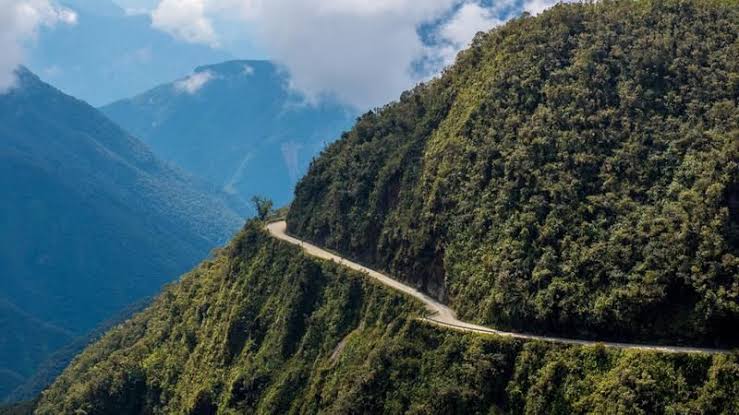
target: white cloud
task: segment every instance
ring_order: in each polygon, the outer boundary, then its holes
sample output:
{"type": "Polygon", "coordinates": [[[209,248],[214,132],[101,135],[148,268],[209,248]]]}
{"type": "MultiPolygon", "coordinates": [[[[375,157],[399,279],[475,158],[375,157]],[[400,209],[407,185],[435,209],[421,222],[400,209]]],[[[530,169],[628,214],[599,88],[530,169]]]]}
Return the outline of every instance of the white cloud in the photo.
{"type": "Polygon", "coordinates": [[[75,24],[77,20],[77,16],[73,11],[56,6],[46,0],[0,0],[0,93],[5,92],[15,84],[15,69],[24,62],[24,46],[27,42],[35,40],[39,26],[53,26],[58,23],[75,24]]]}
{"type": "Polygon", "coordinates": [[[536,15],[540,13],[554,5],[561,2],[573,2],[577,0],[525,0],[523,5],[523,9],[533,15],[536,15]]]}
{"type": "Polygon", "coordinates": [[[417,32],[418,25],[425,21],[439,17],[459,0],[266,0],[162,0],[152,16],[156,26],[186,40],[209,44],[217,44],[217,37],[212,30],[214,18],[240,19],[250,25],[259,43],[268,51],[272,59],[284,65],[290,73],[292,86],[303,93],[310,99],[316,99],[324,95],[332,95],[350,104],[363,108],[381,104],[393,98],[415,81],[410,68],[412,62],[422,56],[426,50],[417,32]],[[190,28],[191,33],[187,36],[181,33],[182,28],[190,28]]]}
{"type": "Polygon", "coordinates": [[[205,10],[206,0],[162,0],[157,7],[151,12],[152,24],[154,27],[170,33],[176,37],[188,42],[206,44],[214,47],[218,46],[217,36],[211,22],[205,15],[205,10]]]}
{"type": "Polygon", "coordinates": [[[436,34],[439,45],[434,52],[444,65],[448,65],[453,63],[457,53],[461,50],[469,46],[472,40],[477,33],[481,31],[487,31],[505,22],[500,17],[500,8],[504,7],[509,5],[510,1],[500,1],[493,7],[484,7],[478,3],[472,2],[463,4],[447,22],[441,25],[436,34]]]}
{"type": "Polygon", "coordinates": [[[485,31],[502,23],[496,14],[496,10],[491,8],[484,7],[476,3],[465,3],[457,12],[446,24],[441,27],[440,33],[444,38],[461,47],[468,46],[475,34],[480,31],[485,31]]]}
{"type": "Polygon", "coordinates": [[[204,0],[162,0],[152,15],[155,26],[187,41],[212,45],[219,45],[218,32],[213,28],[225,21],[239,21],[249,29],[254,41],[267,51],[271,59],[283,65],[291,75],[291,86],[305,94],[309,100],[316,100],[323,96],[332,96],[361,109],[384,104],[421,79],[413,66],[421,60],[444,64],[451,64],[458,51],[467,46],[476,32],[489,30],[500,23],[512,8],[536,13],[553,4],[553,0],[491,0],[483,4],[483,0],[204,0]],[[441,22],[434,36],[434,45],[425,44],[418,32],[419,25],[431,22],[441,22]]]}
{"type": "Polygon", "coordinates": [[[202,71],[191,75],[190,76],[179,81],[175,82],[174,86],[175,90],[179,92],[183,92],[191,95],[197,93],[201,89],[209,82],[215,78],[214,74],[209,71],[202,71]]]}
{"type": "Polygon", "coordinates": [[[418,79],[412,68],[413,63],[424,56],[428,51],[418,33],[418,27],[421,23],[441,18],[457,0],[377,0],[370,2],[363,0],[333,0],[323,1],[271,0],[263,2],[256,13],[259,17],[255,21],[257,35],[275,60],[286,66],[291,76],[291,85],[312,99],[325,95],[330,95],[361,109],[381,105],[397,97],[401,91],[413,85],[418,79]]]}

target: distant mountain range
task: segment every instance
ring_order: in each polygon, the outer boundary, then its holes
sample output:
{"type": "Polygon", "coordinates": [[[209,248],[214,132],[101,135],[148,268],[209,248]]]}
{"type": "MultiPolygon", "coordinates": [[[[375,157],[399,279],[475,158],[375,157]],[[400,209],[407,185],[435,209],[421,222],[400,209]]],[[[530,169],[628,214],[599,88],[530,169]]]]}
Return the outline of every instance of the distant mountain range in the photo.
{"type": "Polygon", "coordinates": [[[246,199],[256,194],[272,197],[278,205],[286,203],[292,198],[292,190],[297,180],[305,171],[310,160],[328,143],[338,138],[342,131],[349,128],[356,115],[354,111],[330,100],[315,104],[307,103],[304,97],[290,90],[287,75],[272,63],[265,61],[231,61],[215,65],[198,67],[191,76],[160,86],[133,98],[119,101],[100,109],[110,118],[147,143],[160,158],[169,161],[231,193],[246,199]]]}
{"type": "Polygon", "coordinates": [[[40,361],[66,341],[83,334],[130,303],[157,292],[163,284],[173,280],[230,237],[241,226],[244,209],[228,196],[158,160],[142,143],[125,132],[88,104],[66,95],[46,84],[28,70],[19,69],[19,86],[0,97],[0,201],[0,328],[5,334],[0,342],[0,396],[31,374],[40,361]]]}
{"type": "Polygon", "coordinates": [[[230,54],[225,51],[179,41],[169,35],[151,27],[151,18],[147,15],[130,15],[110,0],[60,0],[59,4],[75,11],[78,17],[76,25],[59,25],[41,30],[37,42],[28,57],[28,66],[64,92],[80,98],[95,105],[102,105],[184,75],[197,65],[231,59],[230,54]]]}

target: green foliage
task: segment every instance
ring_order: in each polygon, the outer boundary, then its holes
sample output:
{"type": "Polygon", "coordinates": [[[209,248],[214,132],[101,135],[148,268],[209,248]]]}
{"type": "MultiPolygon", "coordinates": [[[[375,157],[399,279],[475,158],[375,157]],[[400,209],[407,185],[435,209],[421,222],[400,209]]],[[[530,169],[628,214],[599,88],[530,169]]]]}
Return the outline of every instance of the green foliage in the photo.
{"type": "Polygon", "coordinates": [[[423,312],[417,303],[358,274],[329,263],[305,257],[297,247],[270,238],[254,220],[228,247],[168,289],[146,310],[109,332],[105,337],[82,353],[42,396],[36,414],[242,414],[324,413],[329,414],[379,413],[441,414],[638,413],[658,414],[735,413],[739,368],[739,356],[673,355],[621,351],[599,347],[577,347],[461,333],[432,326],[414,319],[423,312]]]}
{"type": "Polygon", "coordinates": [[[263,221],[267,219],[273,212],[273,202],[268,198],[257,196],[253,196],[251,201],[259,219],[263,221]]]}
{"type": "Polygon", "coordinates": [[[168,413],[207,413],[212,406],[237,410],[264,408],[282,408],[292,402],[317,361],[326,358],[343,338],[352,332],[368,332],[378,336],[398,330],[408,312],[420,309],[395,294],[388,295],[380,286],[365,283],[359,274],[338,274],[336,265],[316,262],[302,256],[297,248],[274,240],[259,228],[262,222],[251,222],[233,242],[211,261],[205,262],[180,282],[168,288],[148,309],[109,333],[75,360],[44,397],[38,411],[42,413],[71,413],[78,409],[91,413],[138,413],[145,411],[168,413]]]}
{"type": "Polygon", "coordinates": [[[536,17],[522,17],[477,38],[441,78],[402,95],[399,101],[361,117],[353,130],[323,152],[300,183],[287,220],[290,232],[379,268],[412,283],[450,304],[465,318],[502,327],[586,337],[739,344],[739,170],[739,60],[739,8],[736,1],[652,1],[608,0],[591,3],[560,5],[536,17]]]}

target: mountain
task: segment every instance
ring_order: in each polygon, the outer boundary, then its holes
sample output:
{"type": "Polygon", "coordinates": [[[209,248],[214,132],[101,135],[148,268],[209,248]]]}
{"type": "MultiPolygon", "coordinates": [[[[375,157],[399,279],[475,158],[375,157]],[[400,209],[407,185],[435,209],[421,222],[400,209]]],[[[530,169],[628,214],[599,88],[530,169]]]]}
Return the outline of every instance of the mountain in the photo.
{"type": "MultiPolygon", "coordinates": [[[[362,117],[350,133],[322,153],[301,183],[288,213],[288,225],[302,236],[325,237],[325,248],[355,253],[373,252],[374,230],[365,220],[384,228],[382,241],[432,230],[445,254],[429,266],[421,254],[436,258],[413,238],[393,258],[398,270],[414,268],[422,278],[446,277],[437,282],[436,295],[446,292],[458,308],[495,284],[508,283],[507,293],[493,292],[495,301],[509,292],[524,314],[530,304],[518,294],[533,278],[542,292],[571,285],[567,272],[569,249],[580,249],[583,260],[607,265],[609,249],[591,257],[588,250],[619,247],[624,268],[633,257],[648,258],[652,267],[666,267],[681,257],[649,257],[639,233],[652,229],[651,249],[680,248],[683,232],[692,238],[700,255],[722,254],[723,262],[704,274],[705,285],[724,282],[716,276],[734,263],[732,201],[731,174],[697,175],[708,170],[737,168],[726,137],[736,113],[726,81],[737,78],[731,53],[739,9],[726,1],[608,1],[560,5],[534,18],[526,15],[482,36],[440,78],[403,95],[400,101],[362,117]],[[660,207],[674,213],[657,228],[610,229],[613,238],[599,242],[603,226],[629,218],[620,209],[629,208],[644,221],[659,219],[660,207]],[[664,233],[684,220],[675,203],[683,203],[688,215],[717,213],[710,223],[691,216],[703,233],[694,235],[684,223],[680,233],[664,233]],[[657,161],[668,190],[642,194],[639,186],[655,180],[651,168],[657,161]],[[607,193],[598,198],[593,175],[609,163],[607,193]],[[564,225],[537,226],[537,215],[554,208],[564,225]],[[671,94],[672,72],[654,78],[654,71],[680,71],[682,95],[671,94]],[[561,247],[538,260],[538,247],[551,239],[561,239],[561,247]],[[585,203],[601,203],[616,197],[608,217],[585,203]],[[494,273],[502,260],[522,267],[520,273],[494,273]],[[711,188],[700,199],[681,187],[687,184],[711,188]],[[618,131],[606,121],[629,110],[618,131]],[[525,273],[528,262],[541,263],[534,276],[525,273]],[[606,161],[596,166],[604,146],[612,146],[606,161]],[[670,111],[693,115],[689,126],[670,111]],[[570,234],[588,229],[589,243],[570,234]],[[685,50],[691,32],[701,40],[685,50]],[[468,200],[457,200],[459,188],[470,192],[468,200]],[[612,96],[611,85],[621,85],[619,100],[612,96]],[[460,298],[456,283],[471,284],[460,298]],[[405,216],[407,205],[419,207],[412,217],[405,216]],[[509,235],[504,246],[493,244],[500,235],[509,235]],[[707,106],[712,109],[702,118],[693,113],[707,106]],[[553,168],[547,160],[570,157],[553,168]],[[650,210],[649,201],[658,196],[665,198],[650,210]],[[623,101],[624,109],[599,106],[623,101]],[[691,83],[704,87],[699,100],[691,83]],[[489,272],[475,275],[481,262],[489,272]],[[483,197],[472,191],[482,184],[483,197]],[[548,65],[559,65],[553,76],[548,65]],[[536,114],[524,117],[526,107],[536,114]],[[676,190],[683,197],[670,200],[676,190]]],[[[82,353],[41,397],[35,413],[139,414],[326,413],[498,414],[739,413],[739,357],[736,353],[686,354],[567,344],[465,332],[429,323],[421,303],[342,265],[307,255],[299,246],[270,237],[261,221],[251,220],[230,244],[165,291],[145,310],[114,329],[82,353]]],[[[683,338],[698,338],[718,328],[707,313],[705,330],[682,322],[696,304],[685,302],[686,314],[675,314],[673,305],[657,303],[655,311],[691,330],[683,338]]],[[[588,273],[579,282],[592,295],[551,296],[552,308],[567,300],[578,303],[603,294],[592,286],[604,281],[588,273]]],[[[616,292],[626,296],[645,292],[653,276],[648,273],[645,281],[634,278],[616,292]]],[[[486,298],[478,306],[496,308],[503,319],[516,310],[486,298]]],[[[718,291],[713,307],[720,312],[735,285],[718,291]]],[[[645,327],[657,318],[646,315],[634,327],[645,327]]],[[[532,315],[526,328],[542,328],[532,315]]],[[[731,334],[733,324],[715,335],[731,334]]],[[[655,337],[676,334],[656,331],[655,337]]]]}
{"type": "MultiPolygon", "coordinates": [[[[7,393],[3,392],[1,396],[5,396],[4,401],[10,403],[28,402],[33,400],[57,378],[76,356],[82,352],[86,347],[98,340],[110,329],[132,317],[136,313],[142,311],[152,301],[150,296],[127,306],[111,317],[100,323],[92,330],[85,334],[69,339],[69,333],[55,334],[48,343],[40,342],[35,335],[31,337],[33,341],[29,349],[52,342],[56,342],[30,361],[33,373],[31,377],[18,376],[14,377],[7,384],[15,387],[7,393]]],[[[21,320],[13,330],[17,333],[25,333],[29,331],[27,324],[21,320]]],[[[2,407],[0,403],[0,414],[2,414],[2,407]]],[[[16,318],[11,314],[10,319],[16,318]]]]}
{"type": "Polygon", "coordinates": [[[211,249],[227,240],[243,222],[228,197],[157,160],[143,144],[122,130],[89,105],[61,93],[23,68],[18,72],[19,86],[0,97],[0,219],[0,291],[3,328],[11,329],[0,344],[0,367],[27,378],[41,360],[67,340],[83,334],[130,303],[152,294],[205,257],[211,249]]]}
{"type": "Polygon", "coordinates": [[[222,61],[231,58],[227,52],[200,45],[191,44],[177,40],[165,33],[152,28],[149,15],[129,15],[111,0],[63,0],[58,3],[75,11],[77,15],[77,23],[73,25],[57,25],[52,28],[42,28],[27,60],[29,67],[63,91],[98,106],[131,95],[132,91],[144,91],[160,83],[185,75],[195,66],[210,62],[222,61]]]}
{"type": "Polygon", "coordinates": [[[0,298],[0,329],[4,334],[0,340],[0,350],[3,356],[12,357],[12,365],[5,361],[0,369],[0,397],[5,396],[25,380],[26,376],[34,371],[38,363],[55,350],[63,346],[72,339],[72,335],[69,331],[37,319],[29,315],[7,300],[0,298]]]}
{"type": "Polygon", "coordinates": [[[737,91],[739,9],[734,2],[609,2],[555,8],[541,17],[518,19],[500,29],[478,36],[441,78],[403,94],[400,101],[362,117],[352,131],[323,152],[297,187],[287,221],[289,232],[397,276],[448,303],[465,319],[503,328],[588,338],[739,345],[739,257],[739,164],[737,91]]]}
{"type": "Polygon", "coordinates": [[[246,200],[257,194],[270,197],[280,206],[291,201],[294,186],[313,156],[350,126],[353,119],[353,111],[327,100],[315,104],[307,103],[303,97],[290,90],[287,75],[272,63],[264,61],[231,61],[216,65],[198,67],[191,76],[158,87],[133,98],[117,102],[100,109],[110,118],[147,143],[158,156],[246,200]]]}
{"type": "Polygon", "coordinates": [[[521,341],[503,337],[466,334],[433,326],[416,319],[424,313],[420,304],[343,267],[303,255],[299,248],[269,237],[259,222],[251,222],[218,256],[200,265],[179,283],[168,287],[148,309],[108,333],[103,339],[83,352],[42,396],[35,414],[119,414],[166,413],[170,414],[285,413],[371,414],[388,413],[445,414],[494,413],[610,413],[611,408],[622,408],[622,413],[730,413],[738,408],[732,394],[736,392],[739,361],[736,355],[678,355],[521,341]]]}

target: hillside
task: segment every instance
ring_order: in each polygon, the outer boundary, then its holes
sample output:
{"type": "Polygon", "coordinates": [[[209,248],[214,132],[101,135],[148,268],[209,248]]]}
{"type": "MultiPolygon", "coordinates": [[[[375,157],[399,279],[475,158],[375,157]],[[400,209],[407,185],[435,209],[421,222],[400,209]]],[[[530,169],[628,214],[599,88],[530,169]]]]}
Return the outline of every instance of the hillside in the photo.
{"type": "Polygon", "coordinates": [[[5,333],[0,339],[0,350],[4,355],[13,356],[13,365],[3,365],[0,369],[0,398],[5,396],[26,379],[24,375],[33,372],[37,363],[55,350],[61,347],[72,338],[72,334],[68,331],[39,320],[29,315],[7,300],[0,298],[0,332],[5,333]],[[26,338],[33,339],[27,342],[26,338]]]}
{"type": "Polygon", "coordinates": [[[41,399],[36,414],[122,414],[159,413],[183,414],[288,413],[604,413],[614,407],[638,413],[730,413],[739,409],[731,398],[736,393],[739,362],[736,355],[669,355],[620,351],[598,347],[570,347],[534,342],[525,343],[493,336],[466,335],[432,327],[415,319],[421,312],[420,305],[341,267],[304,256],[298,248],[268,237],[260,222],[251,222],[228,246],[164,292],[147,310],[109,332],[103,339],[80,355],[41,399]]]}
{"type": "Polygon", "coordinates": [[[0,97],[0,201],[0,294],[18,313],[2,316],[13,328],[0,344],[0,369],[9,370],[24,377],[31,375],[35,366],[65,341],[84,334],[132,302],[158,292],[163,284],[172,280],[205,257],[211,249],[227,240],[243,221],[225,196],[157,160],[147,148],[87,104],[65,95],[43,82],[26,69],[19,69],[19,87],[0,97]]]}
{"type": "Polygon", "coordinates": [[[404,279],[449,304],[464,318],[504,329],[590,338],[701,344],[739,344],[739,179],[739,68],[739,8],[735,1],[603,1],[592,4],[560,5],[535,18],[522,17],[475,39],[471,48],[459,54],[456,64],[437,79],[403,94],[398,102],[362,116],[354,128],[321,154],[298,185],[287,221],[289,232],[404,279]]]}
{"type": "Polygon", "coordinates": [[[305,98],[290,90],[287,75],[272,63],[265,61],[231,61],[219,64],[199,67],[189,77],[160,86],[135,97],[116,102],[100,109],[110,118],[147,143],[159,157],[176,165],[245,200],[257,195],[269,196],[280,206],[291,200],[295,183],[304,173],[312,157],[349,127],[353,119],[353,111],[328,101],[317,104],[306,103],[305,98]]]}
{"type": "MultiPolygon", "coordinates": [[[[150,296],[127,306],[111,317],[101,322],[93,330],[69,340],[68,334],[64,336],[54,333],[54,337],[48,337],[55,347],[46,348],[37,358],[30,361],[34,364],[33,376],[27,377],[20,376],[9,383],[16,387],[8,393],[3,393],[5,402],[12,403],[31,401],[38,397],[41,392],[51,385],[77,355],[90,345],[98,340],[113,327],[127,320],[135,314],[143,310],[152,301],[150,296]]],[[[15,333],[23,334],[28,333],[29,329],[23,322],[17,325],[15,333]]],[[[46,344],[33,335],[34,342],[30,346],[46,344]]],[[[16,319],[11,314],[10,319],[16,319]]],[[[32,346],[27,349],[32,350],[32,346]]]]}

